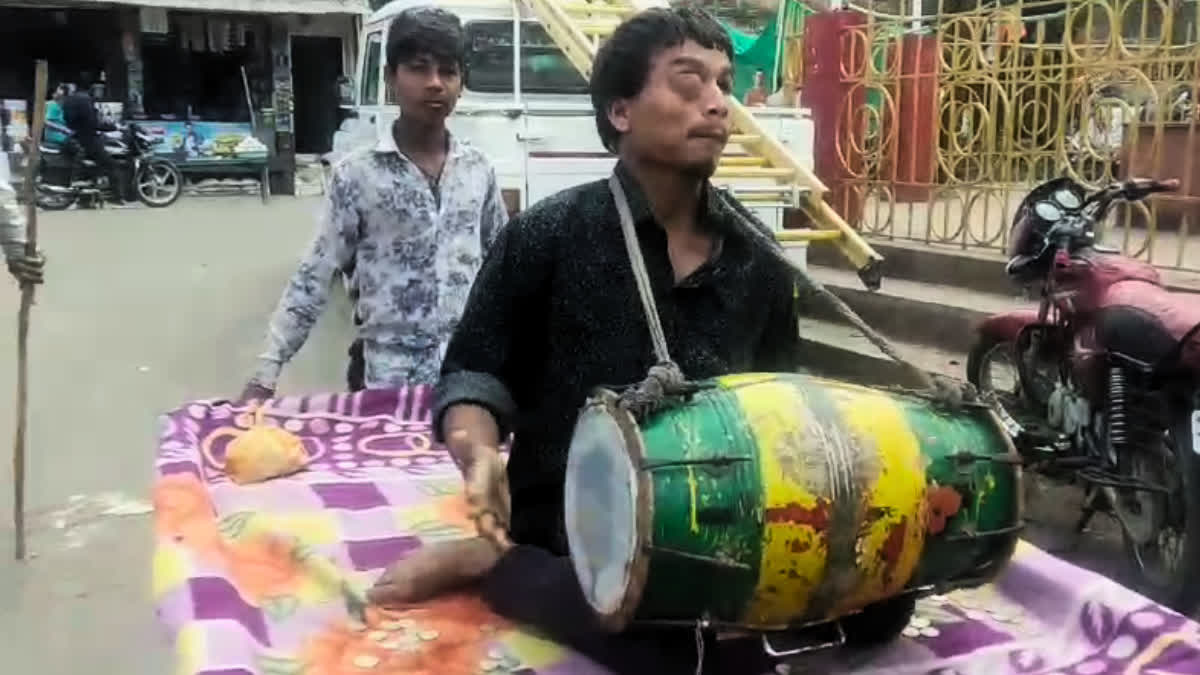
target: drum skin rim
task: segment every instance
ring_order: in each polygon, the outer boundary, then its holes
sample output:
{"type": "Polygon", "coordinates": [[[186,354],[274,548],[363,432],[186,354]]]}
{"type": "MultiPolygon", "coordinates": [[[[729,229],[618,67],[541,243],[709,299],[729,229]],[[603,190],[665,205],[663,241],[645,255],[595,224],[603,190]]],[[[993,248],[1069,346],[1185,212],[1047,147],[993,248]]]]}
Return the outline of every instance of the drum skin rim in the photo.
{"type": "Polygon", "coordinates": [[[645,449],[639,425],[631,413],[619,406],[615,393],[603,389],[584,407],[599,407],[612,417],[623,437],[625,450],[633,466],[638,488],[634,514],[635,528],[633,559],[629,563],[629,582],[616,610],[610,613],[600,611],[593,606],[593,610],[602,626],[612,632],[621,632],[631,623],[641,601],[649,575],[650,559],[648,553],[654,520],[654,486],[649,473],[643,469],[645,462],[645,449]]]}

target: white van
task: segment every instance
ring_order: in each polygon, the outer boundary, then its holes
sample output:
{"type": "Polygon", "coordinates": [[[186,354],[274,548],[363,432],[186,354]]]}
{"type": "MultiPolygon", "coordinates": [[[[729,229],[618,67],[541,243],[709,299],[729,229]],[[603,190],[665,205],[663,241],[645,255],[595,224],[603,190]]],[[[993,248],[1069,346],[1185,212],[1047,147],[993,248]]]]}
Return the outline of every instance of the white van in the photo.
{"type": "MultiPolygon", "coordinates": [[[[463,94],[449,123],[450,130],[482,150],[492,160],[511,212],[521,209],[562,189],[607,176],[616,160],[599,142],[586,82],[520,0],[437,0],[433,2],[461,18],[468,39],[467,62],[463,94]]],[[[374,13],[363,27],[354,102],[345,106],[352,111],[334,137],[332,158],[374,141],[400,114],[385,85],[385,40],[391,20],[406,8],[430,5],[429,0],[395,0],[374,13]]],[[[754,108],[755,117],[809,169],[813,166],[813,125],[806,111],[796,108],[754,108]]],[[[782,224],[782,204],[767,203],[753,207],[766,223],[778,229],[782,224]]],[[[738,179],[737,188],[754,188],[755,180],[738,179]]]]}

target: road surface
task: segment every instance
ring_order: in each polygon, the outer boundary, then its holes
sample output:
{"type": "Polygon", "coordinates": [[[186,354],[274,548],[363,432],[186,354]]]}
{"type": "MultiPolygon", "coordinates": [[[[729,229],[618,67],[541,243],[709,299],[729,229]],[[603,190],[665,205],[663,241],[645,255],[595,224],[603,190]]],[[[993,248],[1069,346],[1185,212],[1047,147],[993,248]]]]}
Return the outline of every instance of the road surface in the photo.
{"type": "MultiPolygon", "coordinates": [[[[265,206],[255,198],[186,198],[164,211],[141,208],[41,213],[43,248],[48,256],[47,283],[38,293],[32,321],[29,462],[27,485],[32,561],[13,562],[10,453],[14,413],[16,287],[5,274],[0,285],[0,409],[0,665],[0,671],[16,674],[69,675],[100,671],[128,675],[172,673],[171,652],[154,617],[150,597],[150,517],[144,513],[151,478],[157,415],[189,399],[238,394],[261,343],[266,319],[313,231],[316,199],[277,198],[265,206]]],[[[350,313],[344,299],[337,297],[297,359],[285,371],[281,391],[335,390],[344,387],[345,352],[350,340],[350,313]]]]}

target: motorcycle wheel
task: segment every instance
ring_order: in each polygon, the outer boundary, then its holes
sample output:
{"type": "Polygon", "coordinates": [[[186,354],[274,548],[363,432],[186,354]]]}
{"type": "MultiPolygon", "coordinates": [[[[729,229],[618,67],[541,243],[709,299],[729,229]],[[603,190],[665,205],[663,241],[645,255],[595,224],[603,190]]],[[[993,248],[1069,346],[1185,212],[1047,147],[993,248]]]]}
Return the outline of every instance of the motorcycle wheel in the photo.
{"type": "Polygon", "coordinates": [[[1017,347],[1013,341],[984,335],[979,339],[968,354],[966,379],[981,393],[995,393],[1006,412],[1023,423],[1028,422],[1037,426],[1041,425],[1048,401],[1055,388],[1057,373],[1054,366],[1048,363],[1027,364],[1024,374],[1018,360],[1017,347]],[[1003,374],[996,372],[1000,367],[1010,371],[1003,374]],[[1027,378],[1035,378],[1032,387],[1027,378]]]}
{"type": "Polygon", "coordinates": [[[967,380],[981,393],[995,393],[999,402],[1010,416],[1017,413],[1023,402],[1023,390],[1017,361],[1016,346],[1012,341],[986,336],[980,338],[968,354],[967,367],[967,380]],[[997,371],[1002,367],[1010,371],[1002,375],[997,371]]]}
{"type": "Polygon", "coordinates": [[[163,208],[169,206],[179,199],[182,194],[183,186],[183,178],[182,174],[176,165],[168,160],[160,158],[154,158],[146,161],[139,167],[134,177],[134,186],[138,199],[148,206],[154,208],[163,208]]]}
{"type": "MultiPolygon", "coordinates": [[[[1140,453],[1124,468],[1137,478],[1168,486],[1169,495],[1142,492],[1136,493],[1138,508],[1152,510],[1149,518],[1152,535],[1149,541],[1135,541],[1129,532],[1122,528],[1125,547],[1131,568],[1142,591],[1153,599],[1187,616],[1200,607],[1200,585],[1194,582],[1195,571],[1200,568],[1200,459],[1197,455],[1190,427],[1190,411],[1172,422],[1164,437],[1165,441],[1161,461],[1155,461],[1150,453],[1140,453]]],[[[1129,509],[1125,494],[1117,494],[1109,499],[1124,500],[1116,509],[1129,509]]]]}

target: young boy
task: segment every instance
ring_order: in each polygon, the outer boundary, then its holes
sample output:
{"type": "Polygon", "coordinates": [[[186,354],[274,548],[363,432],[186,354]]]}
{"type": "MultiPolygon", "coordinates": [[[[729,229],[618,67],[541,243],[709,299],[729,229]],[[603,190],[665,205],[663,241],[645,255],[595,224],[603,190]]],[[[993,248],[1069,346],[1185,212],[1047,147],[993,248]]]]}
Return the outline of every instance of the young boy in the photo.
{"type": "Polygon", "coordinates": [[[317,236],[285,290],[269,325],[265,352],[243,395],[246,400],[272,397],[280,369],[301,347],[326,304],[333,276],[353,268],[352,296],[364,364],[362,385],[369,389],[437,382],[441,356],[463,308],[486,246],[506,220],[506,212],[492,166],[481,152],[447,132],[445,124],[462,90],[465,42],[459,18],[443,10],[421,6],[401,12],[388,30],[386,75],[401,108],[401,117],[374,147],[354,152],[335,167],[317,236]]]}

